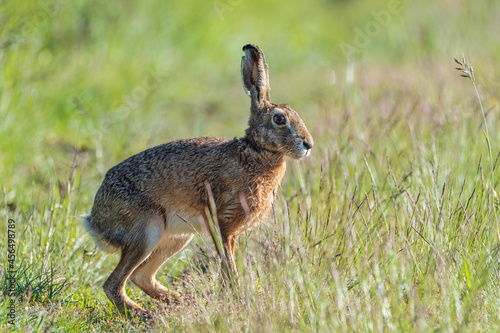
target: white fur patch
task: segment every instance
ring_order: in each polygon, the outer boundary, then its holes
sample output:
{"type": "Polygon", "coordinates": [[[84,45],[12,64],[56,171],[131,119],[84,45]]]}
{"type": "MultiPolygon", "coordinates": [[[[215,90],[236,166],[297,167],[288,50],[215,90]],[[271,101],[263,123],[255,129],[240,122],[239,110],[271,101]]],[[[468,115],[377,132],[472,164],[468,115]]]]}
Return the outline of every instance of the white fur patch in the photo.
{"type": "Polygon", "coordinates": [[[157,245],[165,230],[163,218],[159,217],[158,217],[153,220],[151,220],[148,226],[145,231],[146,231],[146,251],[147,253],[152,252],[157,245]]]}
{"type": "Polygon", "coordinates": [[[200,222],[204,221],[196,217],[188,214],[175,211],[167,214],[167,227],[166,232],[170,235],[188,235],[196,233],[201,233],[204,229],[200,222]]]}

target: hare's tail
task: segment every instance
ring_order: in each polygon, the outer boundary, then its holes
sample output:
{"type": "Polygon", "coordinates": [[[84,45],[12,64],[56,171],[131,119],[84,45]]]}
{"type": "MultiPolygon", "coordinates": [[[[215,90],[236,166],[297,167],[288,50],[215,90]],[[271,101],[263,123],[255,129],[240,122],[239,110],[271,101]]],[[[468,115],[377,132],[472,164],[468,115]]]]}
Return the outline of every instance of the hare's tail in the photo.
{"type": "Polygon", "coordinates": [[[99,227],[95,222],[91,215],[83,215],[81,219],[85,228],[90,235],[93,239],[98,248],[106,252],[110,252],[111,253],[120,251],[120,248],[112,244],[107,240],[105,238],[102,231],[99,227]]]}

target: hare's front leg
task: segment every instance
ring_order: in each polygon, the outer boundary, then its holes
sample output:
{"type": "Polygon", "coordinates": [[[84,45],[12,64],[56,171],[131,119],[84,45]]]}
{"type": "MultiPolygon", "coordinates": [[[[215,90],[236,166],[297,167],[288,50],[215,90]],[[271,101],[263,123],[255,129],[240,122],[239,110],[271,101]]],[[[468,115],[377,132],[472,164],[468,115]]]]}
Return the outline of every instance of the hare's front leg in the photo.
{"type": "Polygon", "coordinates": [[[228,283],[232,280],[238,278],[238,274],[235,261],[234,256],[236,241],[236,237],[232,236],[223,236],[224,254],[225,256],[223,266],[224,277],[228,283]]]}
{"type": "Polygon", "coordinates": [[[169,303],[174,299],[179,299],[181,296],[177,293],[160,284],[155,277],[156,273],[166,260],[176,253],[183,249],[190,241],[194,235],[169,235],[167,230],[162,236],[158,244],[149,257],[139,266],[135,270],[131,275],[130,280],[147,294],[153,298],[169,303]]]}

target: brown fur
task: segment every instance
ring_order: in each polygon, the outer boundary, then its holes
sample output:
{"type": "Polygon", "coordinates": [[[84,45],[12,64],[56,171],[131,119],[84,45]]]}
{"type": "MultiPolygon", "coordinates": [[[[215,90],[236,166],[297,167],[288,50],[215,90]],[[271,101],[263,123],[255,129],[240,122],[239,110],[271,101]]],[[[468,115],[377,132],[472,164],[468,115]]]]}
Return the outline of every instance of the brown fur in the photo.
{"type": "Polygon", "coordinates": [[[209,189],[213,195],[226,258],[233,273],[237,274],[234,259],[234,251],[237,238],[248,229],[255,227],[270,211],[273,200],[286,169],[285,156],[297,159],[307,156],[313,144],[313,140],[299,115],[287,105],[270,102],[270,93],[268,69],[263,53],[256,45],[246,45],[243,49],[245,55],[242,59],[242,79],[245,90],[251,98],[251,112],[248,127],[243,137],[230,140],[222,138],[206,137],[173,141],[146,150],[125,160],[108,171],[101,186],[96,195],[91,213],[84,218],[84,225],[99,246],[105,250],[121,252],[121,261],[103,285],[106,294],[122,313],[126,308],[138,312],[144,311],[126,296],[124,287],[128,278],[151,297],[167,301],[179,296],[157,282],[155,276],[161,265],[171,256],[183,248],[191,239],[194,232],[203,230],[202,224],[207,222],[206,208],[210,206],[209,189]],[[279,125],[273,120],[274,115],[283,115],[286,123],[279,125]]]}

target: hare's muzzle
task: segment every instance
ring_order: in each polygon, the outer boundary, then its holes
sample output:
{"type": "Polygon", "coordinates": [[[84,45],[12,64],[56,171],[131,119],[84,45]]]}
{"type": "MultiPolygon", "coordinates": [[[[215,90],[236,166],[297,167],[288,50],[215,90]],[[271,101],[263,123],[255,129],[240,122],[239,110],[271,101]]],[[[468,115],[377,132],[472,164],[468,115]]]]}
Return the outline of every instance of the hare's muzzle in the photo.
{"type": "Polygon", "coordinates": [[[313,146],[313,142],[308,140],[304,139],[302,144],[302,148],[303,152],[302,153],[302,157],[306,157],[310,155],[311,150],[313,146]]]}

